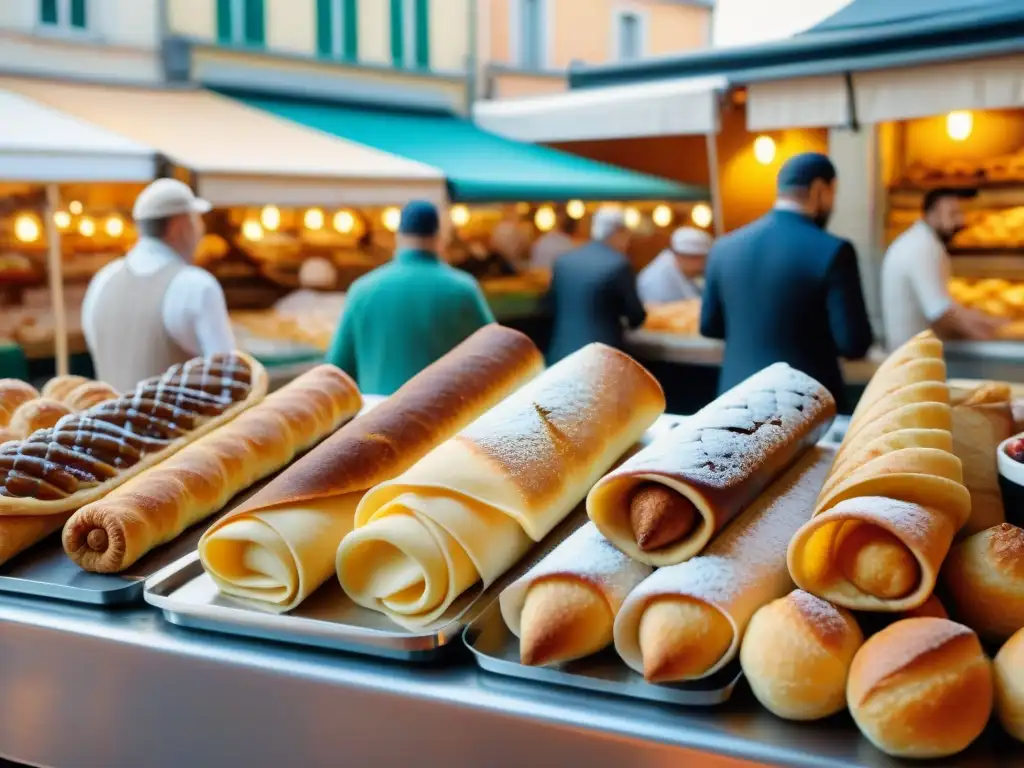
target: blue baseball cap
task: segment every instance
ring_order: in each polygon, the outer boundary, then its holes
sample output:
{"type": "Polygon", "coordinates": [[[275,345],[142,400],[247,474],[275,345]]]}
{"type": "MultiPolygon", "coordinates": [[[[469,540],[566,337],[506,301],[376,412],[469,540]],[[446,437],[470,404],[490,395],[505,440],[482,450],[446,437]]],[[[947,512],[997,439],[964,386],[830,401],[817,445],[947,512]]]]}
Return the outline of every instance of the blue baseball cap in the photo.
{"type": "Polygon", "coordinates": [[[820,179],[828,183],[832,182],[837,176],[836,170],[832,162],[824,153],[809,152],[796,155],[785,162],[778,173],[777,182],[777,189],[781,191],[799,189],[808,189],[813,182],[820,179]]]}
{"type": "Polygon", "coordinates": [[[399,228],[399,233],[415,237],[431,237],[437,234],[440,228],[440,220],[438,210],[434,204],[427,201],[417,200],[408,203],[402,210],[399,228]]]}

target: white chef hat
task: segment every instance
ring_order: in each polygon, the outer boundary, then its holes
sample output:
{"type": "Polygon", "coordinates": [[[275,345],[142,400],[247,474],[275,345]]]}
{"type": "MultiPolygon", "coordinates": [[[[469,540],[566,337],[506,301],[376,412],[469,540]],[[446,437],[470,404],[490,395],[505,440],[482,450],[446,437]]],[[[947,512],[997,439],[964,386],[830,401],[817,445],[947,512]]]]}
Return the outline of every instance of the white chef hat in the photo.
{"type": "Polygon", "coordinates": [[[592,217],[591,224],[591,236],[593,240],[600,241],[607,239],[617,231],[626,227],[624,211],[619,207],[606,205],[599,208],[592,217]]]}
{"type": "Polygon", "coordinates": [[[338,278],[338,271],[332,262],[322,257],[314,256],[304,260],[300,266],[298,278],[301,287],[310,289],[333,290],[338,278]]]}
{"type": "Polygon", "coordinates": [[[704,256],[708,254],[713,243],[712,237],[706,232],[698,228],[686,226],[679,228],[672,233],[670,244],[672,249],[675,253],[683,255],[704,256]]]}

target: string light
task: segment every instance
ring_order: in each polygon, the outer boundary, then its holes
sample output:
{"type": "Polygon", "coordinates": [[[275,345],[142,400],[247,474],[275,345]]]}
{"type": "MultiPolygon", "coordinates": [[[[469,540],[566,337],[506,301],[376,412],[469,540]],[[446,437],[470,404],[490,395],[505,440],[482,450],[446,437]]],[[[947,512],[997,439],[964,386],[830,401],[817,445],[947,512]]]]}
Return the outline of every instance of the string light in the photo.
{"type": "Polygon", "coordinates": [[[58,211],[54,213],[54,221],[59,230],[67,230],[71,224],[71,215],[65,211],[58,211]]]}
{"type": "Polygon", "coordinates": [[[967,111],[955,111],[948,114],[946,120],[946,128],[948,136],[955,141],[963,141],[970,137],[973,130],[973,116],[971,112],[967,111]]]}
{"type": "Polygon", "coordinates": [[[22,214],[16,217],[14,224],[14,232],[15,236],[19,241],[27,243],[37,242],[41,236],[41,229],[39,221],[34,215],[28,214],[22,214]]]}
{"type": "Polygon", "coordinates": [[[567,203],[566,212],[569,217],[575,220],[580,220],[586,215],[586,206],[582,200],[572,200],[567,203]]]}
{"type": "Polygon", "coordinates": [[[107,235],[111,237],[120,237],[124,232],[125,227],[124,222],[119,216],[111,216],[105,220],[104,229],[107,235]]]}
{"type": "Polygon", "coordinates": [[[755,141],[753,147],[755,157],[760,164],[767,165],[772,163],[776,155],[776,145],[774,140],[770,136],[761,135],[755,141]]]}
{"type": "Polygon", "coordinates": [[[248,240],[255,242],[263,239],[264,231],[260,223],[257,221],[250,219],[243,222],[241,230],[243,237],[248,240]]]}
{"type": "Polygon", "coordinates": [[[81,219],[78,224],[78,230],[81,235],[85,237],[91,237],[95,235],[96,231],[96,225],[93,219],[85,217],[81,219]]]}
{"type": "Polygon", "coordinates": [[[333,218],[332,225],[337,232],[344,234],[349,234],[355,229],[355,216],[349,211],[343,210],[336,213],[333,218]]]}
{"type": "Polygon", "coordinates": [[[543,232],[549,232],[555,225],[557,219],[555,212],[551,206],[545,205],[538,209],[535,215],[534,220],[536,227],[543,232]]]}
{"type": "Polygon", "coordinates": [[[471,216],[471,214],[467,206],[463,205],[454,205],[450,212],[450,217],[453,224],[457,227],[462,227],[469,223],[471,216]]]}
{"type": "Polygon", "coordinates": [[[303,221],[306,228],[310,230],[320,230],[324,227],[325,219],[324,212],[320,209],[316,208],[311,208],[305,212],[303,221]]]}
{"type": "Polygon", "coordinates": [[[81,215],[83,208],[83,204],[79,201],[76,200],[69,203],[69,211],[74,215],[81,215]]]}
{"type": "Polygon", "coordinates": [[[666,227],[671,224],[673,217],[672,209],[666,205],[659,205],[654,210],[652,214],[652,219],[655,224],[660,227],[666,227]]]}
{"type": "Polygon", "coordinates": [[[387,230],[391,232],[397,232],[400,224],[401,212],[399,208],[395,207],[390,207],[385,209],[382,215],[382,222],[387,230]]]}
{"type": "Polygon", "coordinates": [[[260,216],[260,221],[264,229],[270,231],[277,231],[280,225],[281,219],[281,214],[279,209],[273,205],[267,205],[262,210],[260,216]]]}
{"type": "Polygon", "coordinates": [[[706,228],[712,223],[713,217],[712,209],[706,203],[698,203],[691,211],[691,219],[695,225],[702,228],[706,228]]]}
{"type": "Polygon", "coordinates": [[[639,210],[634,207],[627,207],[624,212],[624,221],[627,227],[632,230],[639,228],[641,221],[641,215],[639,210]]]}

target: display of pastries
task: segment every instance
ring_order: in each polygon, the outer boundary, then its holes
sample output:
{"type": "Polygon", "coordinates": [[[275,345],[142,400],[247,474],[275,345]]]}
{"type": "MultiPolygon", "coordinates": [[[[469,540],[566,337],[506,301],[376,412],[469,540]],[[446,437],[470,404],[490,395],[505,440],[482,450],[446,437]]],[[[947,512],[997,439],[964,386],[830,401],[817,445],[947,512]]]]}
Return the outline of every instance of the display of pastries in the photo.
{"type": "Polygon", "coordinates": [[[701,303],[700,299],[694,299],[650,305],[646,306],[646,317],[643,328],[650,331],[657,331],[690,336],[698,336],[700,332],[700,323],[701,303]]]}

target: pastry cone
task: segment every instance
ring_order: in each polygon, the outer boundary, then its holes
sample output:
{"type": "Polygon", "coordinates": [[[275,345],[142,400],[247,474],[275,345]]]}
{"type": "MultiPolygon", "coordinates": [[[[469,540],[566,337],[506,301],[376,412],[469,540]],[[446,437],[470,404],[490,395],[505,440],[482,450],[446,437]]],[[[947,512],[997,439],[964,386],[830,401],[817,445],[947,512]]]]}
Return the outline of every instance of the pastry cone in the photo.
{"type": "Polygon", "coordinates": [[[538,373],[543,366],[542,355],[524,334],[496,325],[486,326],[405,384],[394,395],[346,425],[282,473],[247,502],[213,524],[199,542],[200,562],[223,594],[270,611],[287,611],[297,606],[334,573],[336,549],[344,536],[353,528],[356,506],[369,488],[397,476],[538,373]]]}
{"type": "Polygon", "coordinates": [[[986,639],[1002,643],[1024,626],[1024,530],[1006,522],[971,536],[957,545],[951,550],[942,570],[943,581],[946,586],[954,616],[986,639]]]}
{"type": "Polygon", "coordinates": [[[786,545],[793,533],[801,526],[834,457],[834,449],[821,446],[813,448],[769,488],[699,555],[684,563],[659,569],[629,594],[615,621],[615,648],[626,663],[652,683],[699,679],[714,674],[735,658],[750,618],[760,607],[790,592],[792,585],[786,563],[786,545]]]}
{"type": "Polygon", "coordinates": [[[336,367],[324,364],[300,376],[224,426],[189,445],[155,467],[125,483],[104,498],[77,510],[64,528],[63,543],[68,556],[87,572],[112,573],[125,570],[154,548],[177,537],[187,529],[221,509],[234,495],[282,468],[298,454],[325,437],[358,412],[363,402],[353,381],[336,367]]]}
{"type": "Polygon", "coordinates": [[[856,445],[862,443],[858,438],[858,433],[872,423],[883,419],[909,405],[924,403],[937,403],[949,406],[949,390],[944,381],[935,381],[912,384],[893,392],[873,405],[856,421],[851,420],[844,438],[844,444],[856,445]]]}
{"type": "Polygon", "coordinates": [[[892,352],[880,366],[864,391],[851,417],[851,425],[861,420],[866,412],[896,391],[910,385],[927,381],[946,381],[946,369],[943,359],[943,345],[932,332],[926,331],[913,338],[905,344],[892,352]]]}
{"type": "Polygon", "coordinates": [[[68,513],[50,516],[0,516],[0,566],[12,558],[61,529],[68,518],[68,513]]]}
{"type": "Polygon", "coordinates": [[[573,534],[529,571],[503,591],[499,599],[502,615],[508,627],[520,640],[521,662],[528,665],[550,665],[581,658],[596,652],[612,643],[614,619],[626,595],[652,572],[651,567],[628,558],[607,541],[589,522],[573,534]]]}
{"type": "Polygon", "coordinates": [[[728,392],[675,429],[655,441],[599,481],[587,497],[588,516],[609,541],[632,558],[656,566],[676,565],[699,553],[708,542],[798,458],[825,434],[835,414],[835,402],[826,389],[814,380],[782,363],[768,367],[728,392]]]}
{"type": "Polygon", "coordinates": [[[397,478],[377,486],[364,496],[356,512],[355,530],[343,539],[337,554],[337,573],[343,589],[357,604],[381,612],[405,628],[420,629],[438,620],[461,594],[479,581],[485,589],[539,542],[582,501],[591,485],[637,442],[665,409],[664,395],[656,380],[631,357],[597,342],[560,361],[397,478]]]}
{"type": "Polygon", "coordinates": [[[847,461],[847,454],[851,451],[858,452],[879,438],[891,433],[904,430],[942,430],[950,433],[952,429],[952,408],[947,404],[936,402],[925,402],[903,406],[889,413],[883,418],[863,426],[858,432],[856,441],[844,439],[837,455],[837,464],[847,461]]]}

